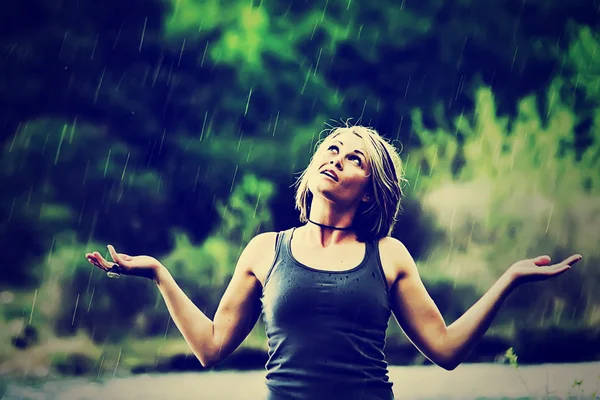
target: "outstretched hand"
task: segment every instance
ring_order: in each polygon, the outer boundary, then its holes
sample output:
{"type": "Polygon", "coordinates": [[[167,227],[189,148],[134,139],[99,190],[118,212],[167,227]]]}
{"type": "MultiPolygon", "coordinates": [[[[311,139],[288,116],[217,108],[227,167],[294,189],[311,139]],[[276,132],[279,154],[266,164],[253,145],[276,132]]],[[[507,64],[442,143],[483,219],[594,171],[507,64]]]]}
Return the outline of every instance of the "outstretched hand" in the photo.
{"type": "Polygon", "coordinates": [[[513,264],[508,271],[514,282],[518,284],[529,282],[544,280],[552,277],[560,275],[571,269],[572,265],[581,260],[582,256],[578,254],[574,254],[559,263],[550,265],[551,259],[549,256],[545,255],[530,259],[521,260],[513,264]]]}
{"type": "Polygon", "coordinates": [[[113,262],[106,260],[99,252],[95,251],[91,253],[87,253],[86,257],[90,263],[103,270],[108,273],[114,273],[120,275],[128,275],[144,277],[154,280],[156,277],[156,272],[161,263],[154,258],[149,256],[132,256],[122,253],[117,253],[112,245],[107,246],[113,262]]]}

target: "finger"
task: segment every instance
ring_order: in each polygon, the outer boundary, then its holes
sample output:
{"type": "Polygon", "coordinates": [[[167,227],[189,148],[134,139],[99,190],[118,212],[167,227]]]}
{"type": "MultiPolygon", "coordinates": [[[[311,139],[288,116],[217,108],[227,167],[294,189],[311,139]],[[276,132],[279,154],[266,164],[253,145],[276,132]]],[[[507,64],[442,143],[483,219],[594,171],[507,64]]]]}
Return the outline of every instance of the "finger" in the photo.
{"type": "Polygon", "coordinates": [[[582,259],[582,256],[578,254],[575,254],[563,260],[562,262],[552,265],[552,267],[559,268],[563,267],[564,266],[569,267],[573,265],[582,259]]]}
{"type": "Polygon", "coordinates": [[[546,265],[551,262],[551,257],[547,255],[543,255],[533,258],[532,261],[537,265],[546,265]]]}
{"type": "Polygon", "coordinates": [[[104,271],[107,271],[108,269],[104,267],[98,262],[94,259],[89,259],[88,257],[88,260],[91,264],[100,269],[104,271]]]}
{"type": "Polygon", "coordinates": [[[112,245],[107,245],[107,250],[108,248],[111,257],[115,263],[121,263],[121,259],[112,245]]]}
{"type": "Polygon", "coordinates": [[[565,265],[571,266],[573,265],[582,259],[582,256],[579,254],[575,254],[571,256],[562,261],[560,264],[565,265]]]}
{"type": "Polygon", "coordinates": [[[113,263],[110,262],[105,259],[99,252],[96,251],[93,253],[97,261],[105,268],[110,268],[110,265],[111,267],[113,263]]]}

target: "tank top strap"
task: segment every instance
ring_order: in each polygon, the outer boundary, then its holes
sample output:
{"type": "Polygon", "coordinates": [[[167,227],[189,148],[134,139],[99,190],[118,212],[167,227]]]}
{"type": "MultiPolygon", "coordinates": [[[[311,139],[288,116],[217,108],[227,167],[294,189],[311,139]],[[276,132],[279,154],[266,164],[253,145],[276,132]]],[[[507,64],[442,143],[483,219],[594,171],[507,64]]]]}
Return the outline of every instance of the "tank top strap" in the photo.
{"type": "Polygon", "coordinates": [[[291,231],[289,228],[288,230],[282,231],[277,232],[275,244],[275,254],[273,260],[269,269],[266,276],[264,285],[266,286],[272,273],[275,268],[279,263],[282,254],[287,254],[281,250],[285,250],[288,243],[288,238],[291,231]]]}
{"type": "Polygon", "coordinates": [[[374,239],[366,242],[366,248],[368,260],[367,265],[372,271],[380,277],[383,285],[389,295],[389,289],[387,281],[381,260],[379,246],[379,239],[374,239]]]}
{"type": "Polygon", "coordinates": [[[281,250],[284,252],[280,254],[287,256],[288,253],[289,255],[288,249],[291,245],[291,241],[294,231],[297,227],[292,227],[288,229],[281,232],[282,233],[281,238],[281,250]]]}

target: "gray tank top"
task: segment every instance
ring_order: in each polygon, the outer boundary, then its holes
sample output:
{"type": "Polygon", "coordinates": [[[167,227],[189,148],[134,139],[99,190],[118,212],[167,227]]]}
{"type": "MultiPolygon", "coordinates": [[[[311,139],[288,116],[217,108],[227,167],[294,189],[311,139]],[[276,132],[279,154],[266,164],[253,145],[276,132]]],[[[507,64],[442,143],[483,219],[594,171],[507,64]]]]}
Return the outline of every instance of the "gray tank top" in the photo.
{"type": "Polygon", "coordinates": [[[269,400],[302,399],[393,400],[392,384],[388,378],[387,363],[384,356],[385,336],[391,311],[389,294],[379,255],[377,242],[367,242],[364,259],[357,267],[343,271],[323,271],[301,264],[292,256],[290,244],[295,228],[277,234],[275,259],[266,277],[262,295],[262,314],[269,346],[266,379],[269,400]]]}

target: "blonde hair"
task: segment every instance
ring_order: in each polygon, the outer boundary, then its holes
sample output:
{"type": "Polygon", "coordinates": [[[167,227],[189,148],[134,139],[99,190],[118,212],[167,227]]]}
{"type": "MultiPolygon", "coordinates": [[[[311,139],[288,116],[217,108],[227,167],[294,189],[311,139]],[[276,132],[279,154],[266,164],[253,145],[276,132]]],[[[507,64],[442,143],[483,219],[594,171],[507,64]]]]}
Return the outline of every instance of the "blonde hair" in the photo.
{"type": "MultiPolygon", "coordinates": [[[[398,152],[394,146],[374,129],[358,125],[352,126],[347,125],[329,129],[329,134],[317,143],[315,154],[340,134],[347,133],[353,133],[362,138],[366,151],[366,155],[371,166],[371,181],[368,187],[372,195],[368,202],[361,202],[354,218],[353,225],[359,240],[364,241],[379,239],[390,235],[397,221],[398,214],[401,210],[401,200],[403,196],[402,184],[405,182],[402,162],[398,152]]],[[[313,196],[308,187],[308,176],[307,171],[311,168],[314,158],[314,153],[309,164],[296,181],[296,192],[295,199],[296,207],[300,212],[299,218],[301,222],[306,223],[310,214],[310,207],[313,196]]]]}

